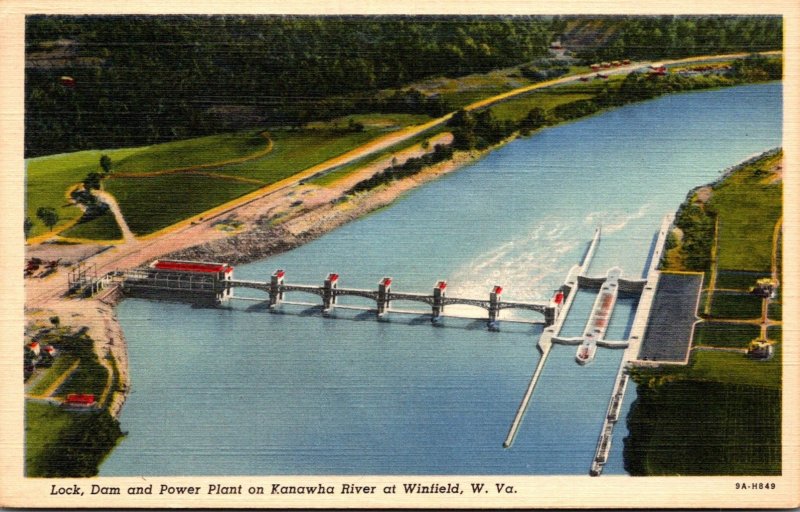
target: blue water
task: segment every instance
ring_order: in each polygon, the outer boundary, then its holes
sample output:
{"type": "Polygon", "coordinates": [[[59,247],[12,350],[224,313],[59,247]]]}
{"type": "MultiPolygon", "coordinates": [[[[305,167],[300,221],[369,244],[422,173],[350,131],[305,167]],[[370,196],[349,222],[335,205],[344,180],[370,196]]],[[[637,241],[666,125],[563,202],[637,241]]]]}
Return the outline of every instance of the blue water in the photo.
{"type": "MultiPolygon", "coordinates": [[[[499,333],[486,331],[483,310],[467,307],[447,310],[478,319],[447,318],[442,327],[433,327],[424,315],[389,315],[388,321],[375,321],[373,313],[340,309],[334,318],[322,318],[318,306],[284,305],[279,314],[269,314],[258,302],[234,301],[230,309],[195,308],[179,304],[126,299],[117,309],[129,346],[133,390],[120,418],[127,436],[101,467],[101,475],[436,474],[587,474],[622,351],[600,348],[593,364],[581,368],[574,361],[574,347],[554,346],[514,446],[503,450],[502,443],[540,355],[535,347],[541,327],[505,321],[499,333]]],[[[329,271],[341,274],[340,286],[373,288],[382,276],[393,276],[396,291],[428,291],[438,279],[447,279],[449,295],[485,298],[493,284],[503,285],[505,299],[544,300],[563,280],[570,266],[579,261],[596,226],[603,225],[603,238],[589,273],[600,274],[617,264],[629,278],[642,275],[653,236],[664,214],[674,212],[690,188],[714,180],[720,171],[754,153],[780,145],[782,97],[779,82],[664,97],[549,129],[509,144],[477,162],[407,194],[394,204],[288,253],[236,268],[236,278],[266,280],[277,267],[287,270],[287,282],[320,283],[329,271]]],[[[636,300],[620,297],[606,337],[622,339],[630,328],[636,300]]],[[[580,335],[595,295],[581,291],[562,334],[580,335]]],[[[621,451],[626,429],[621,421],[615,431],[611,458],[604,473],[624,473],[621,451]]],[[[505,319],[537,320],[535,312],[503,312],[505,319]]],[[[622,412],[624,418],[636,394],[631,385],[622,412]]],[[[288,299],[318,303],[315,296],[290,295],[288,299]]],[[[353,298],[342,302],[369,307],[365,300],[353,298]]],[[[263,297],[259,291],[235,291],[240,295],[263,297]]],[[[421,309],[422,305],[398,303],[400,309],[421,309]]]]}

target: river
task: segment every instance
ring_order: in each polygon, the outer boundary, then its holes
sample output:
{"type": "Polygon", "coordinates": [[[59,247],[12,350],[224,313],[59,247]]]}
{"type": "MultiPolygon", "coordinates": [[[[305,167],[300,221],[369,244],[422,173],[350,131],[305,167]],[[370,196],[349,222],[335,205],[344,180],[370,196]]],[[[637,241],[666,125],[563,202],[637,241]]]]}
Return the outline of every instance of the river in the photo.
{"type": "MultiPolygon", "coordinates": [[[[574,362],[574,347],[554,346],[512,449],[501,447],[539,356],[536,344],[541,327],[502,319],[538,319],[533,312],[503,312],[499,332],[486,330],[483,309],[451,308],[448,313],[479,318],[446,318],[442,326],[432,327],[426,315],[389,314],[387,321],[377,321],[371,312],[338,309],[334,318],[322,318],[318,306],[286,305],[272,315],[258,301],[234,300],[229,308],[197,308],[182,304],[128,299],[117,308],[129,347],[132,390],[121,416],[122,429],[129,433],[101,467],[100,475],[443,474],[587,474],[622,351],[600,348],[593,363],[583,368],[574,362]]],[[[448,280],[448,295],[485,298],[494,284],[503,285],[508,300],[545,300],[561,284],[570,266],[579,261],[597,225],[603,225],[603,236],[589,273],[600,274],[617,264],[629,278],[642,275],[654,235],[663,216],[674,211],[691,188],[717,178],[721,170],[753,154],[781,144],[782,88],[779,82],[661,97],[548,129],[510,143],[474,163],[411,192],[392,205],[292,251],[234,269],[236,278],[266,280],[277,267],[287,270],[287,282],[320,283],[328,272],[340,273],[340,286],[374,288],[381,277],[392,276],[394,291],[428,291],[439,278],[448,280]]],[[[594,295],[582,291],[565,325],[564,335],[578,334],[585,323],[594,295]]],[[[636,301],[623,298],[617,305],[607,338],[620,338],[627,332],[636,301]]],[[[603,474],[624,474],[621,450],[626,431],[624,420],[616,427],[611,458],[603,474]]],[[[622,412],[623,419],[635,397],[635,386],[630,386],[622,412]]],[[[289,295],[289,300],[318,302],[315,296],[289,295]]],[[[238,296],[257,298],[264,294],[235,290],[238,296]]],[[[399,304],[398,309],[422,309],[422,304],[399,304]]],[[[368,306],[364,299],[351,299],[341,303],[368,306]]]]}

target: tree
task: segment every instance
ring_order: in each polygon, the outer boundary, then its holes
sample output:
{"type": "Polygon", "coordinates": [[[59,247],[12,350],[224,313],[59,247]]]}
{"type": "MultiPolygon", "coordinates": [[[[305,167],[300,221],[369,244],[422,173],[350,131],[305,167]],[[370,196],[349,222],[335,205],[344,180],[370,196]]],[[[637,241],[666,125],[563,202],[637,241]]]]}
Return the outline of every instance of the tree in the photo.
{"type": "Polygon", "coordinates": [[[26,239],[28,238],[32,229],[34,225],[32,220],[30,217],[26,216],[24,220],[24,235],[26,239]]]}
{"type": "Polygon", "coordinates": [[[55,209],[51,207],[39,207],[35,215],[52,231],[53,227],[57,224],[59,220],[59,216],[55,209]]]}
{"type": "Polygon", "coordinates": [[[110,157],[106,155],[102,155],[100,158],[100,162],[99,162],[101,167],[105,173],[109,173],[111,169],[112,162],[110,157]]]}
{"type": "Polygon", "coordinates": [[[91,172],[85,178],[83,182],[84,188],[88,191],[93,189],[100,190],[100,181],[102,177],[99,173],[91,172]]]}

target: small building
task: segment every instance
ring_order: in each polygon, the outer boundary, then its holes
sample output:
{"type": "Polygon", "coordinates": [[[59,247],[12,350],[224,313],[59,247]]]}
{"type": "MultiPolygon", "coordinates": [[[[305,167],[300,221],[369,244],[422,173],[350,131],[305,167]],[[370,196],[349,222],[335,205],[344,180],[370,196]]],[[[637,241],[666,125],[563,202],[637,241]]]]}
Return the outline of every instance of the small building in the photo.
{"type": "Polygon", "coordinates": [[[757,280],[756,285],[750,289],[751,293],[760,297],[768,299],[774,299],[777,294],[777,281],[770,278],[764,278],[757,280]]]}
{"type": "Polygon", "coordinates": [[[763,340],[758,339],[751,342],[748,347],[747,352],[747,356],[754,359],[763,360],[768,360],[772,358],[774,354],[774,349],[773,345],[763,340]]]}

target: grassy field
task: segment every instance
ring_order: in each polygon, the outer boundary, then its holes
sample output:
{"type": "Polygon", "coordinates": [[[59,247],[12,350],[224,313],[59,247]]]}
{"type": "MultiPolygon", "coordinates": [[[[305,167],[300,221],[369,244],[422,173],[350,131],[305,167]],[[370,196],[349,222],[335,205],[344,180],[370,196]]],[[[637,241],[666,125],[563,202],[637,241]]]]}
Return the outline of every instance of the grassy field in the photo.
{"type": "Polygon", "coordinates": [[[65,398],[69,393],[87,393],[94,394],[97,399],[102,395],[108,381],[108,370],[94,358],[82,358],[80,364],[74,373],[59,387],[54,396],[65,398]]]}
{"type": "Polygon", "coordinates": [[[492,112],[498,119],[518,122],[527,116],[531,109],[538,107],[550,110],[562,104],[595,97],[606,85],[612,90],[619,87],[625,75],[615,75],[606,80],[593,80],[589,82],[572,84],[539,90],[518,98],[511,99],[491,107],[492,112]]]}
{"type": "Polygon", "coordinates": [[[95,240],[117,240],[122,239],[122,233],[113,214],[109,211],[99,217],[86,222],[79,223],[61,233],[62,236],[95,240]]]}
{"type": "Polygon", "coordinates": [[[268,145],[268,141],[260,135],[260,131],[252,131],[230,133],[177,141],[151,146],[130,156],[117,160],[112,159],[112,173],[136,174],[205,165],[212,163],[245,157],[254,153],[265,150],[268,145]]]}
{"type": "Polygon", "coordinates": [[[713,322],[702,322],[695,326],[693,342],[697,345],[721,347],[725,347],[746,348],[749,342],[758,337],[760,333],[760,328],[756,325],[713,322]]]}
{"type": "Polygon", "coordinates": [[[360,132],[339,132],[327,130],[278,131],[272,132],[274,144],[273,150],[266,156],[247,162],[210,169],[210,172],[259,180],[266,184],[274,183],[357,147],[377,137],[382,130],[373,129],[360,132]]]}
{"type": "Polygon", "coordinates": [[[214,207],[258,188],[255,184],[229,180],[201,175],[181,174],[170,174],[143,178],[111,178],[105,182],[105,189],[114,195],[132,232],[137,235],[143,235],[151,233],[214,207]]]}
{"type": "Polygon", "coordinates": [[[445,130],[445,127],[439,127],[412,138],[406,141],[391,146],[372,155],[357,160],[348,164],[342,166],[330,172],[309,181],[318,185],[326,186],[351,173],[367,165],[385,158],[390,155],[396,152],[422,142],[445,130]]]}
{"type": "Polygon", "coordinates": [[[374,129],[386,131],[390,131],[413,125],[422,124],[431,120],[430,116],[418,114],[392,113],[393,114],[371,113],[369,114],[355,114],[346,116],[328,121],[321,121],[308,123],[305,127],[309,129],[339,129],[341,130],[349,128],[351,121],[360,123],[367,129],[372,130],[374,129]]]}
{"type": "Polygon", "coordinates": [[[715,292],[712,300],[710,316],[716,318],[749,319],[761,317],[762,298],[748,293],[722,292],[715,292]]]}
{"type": "Polygon", "coordinates": [[[56,229],[81,216],[81,210],[70,204],[67,198],[67,192],[73,185],[82,181],[89,172],[102,172],[99,162],[101,155],[106,154],[114,160],[126,158],[146,150],[146,148],[128,148],[119,150],[99,151],[86,151],[35,158],[26,161],[26,188],[25,192],[26,208],[26,215],[34,221],[31,238],[44,233],[48,230],[35,216],[38,207],[54,207],[61,218],[56,229]]]}
{"type": "Polygon", "coordinates": [[[68,411],[47,403],[25,401],[25,477],[87,477],[96,475],[100,463],[115,445],[117,441],[122,435],[118,423],[105,411],[92,411],[80,412],[68,411]]]}
{"type": "Polygon", "coordinates": [[[637,407],[629,419],[629,425],[638,434],[625,440],[626,469],[634,475],[774,475],[781,474],[781,394],[779,389],[743,386],[732,383],[679,381],[660,386],[657,390],[641,389],[638,394],[637,407]]]}
{"type": "Polygon", "coordinates": [[[48,388],[67,370],[71,367],[74,362],[76,361],[77,357],[68,353],[62,353],[56,358],[51,367],[47,369],[45,374],[28,390],[29,394],[34,396],[42,394],[48,388]]]}
{"type": "Polygon", "coordinates": [[[733,174],[715,189],[710,204],[718,213],[720,219],[719,238],[719,269],[726,270],[769,272],[771,267],[773,229],[782,213],[782,186],[780,181],[771,183],[771,176],[768,171],[780,157],[776,156],[761,162],[751,165],[733,174]]]}
{"type": "Polygon", "coordinates": [[[770,277],[771,273],[761,272],[721,271],[717,273],[716,284],[716,289],[736,289],[747,292],[752,287],[753,287],[758,279],[766,277],[770,277]]]}
{"type": "Polygon", "coordinates": [[[782,326],[778,325],[779,326],[769,326],[767,329],[767,335],[768,339],[778,341],[782,341],[782,326]]]}
{"type": "Polygon", "coordinates": [[[67,412],[56,406],[46,403],[26,401],[25,406],[25,472],[27,476],[38,474],[39,461],[45,459],[48,451],[48,446],[63,430],[68,430],[73,423],[74,413],[67,412]]]}

